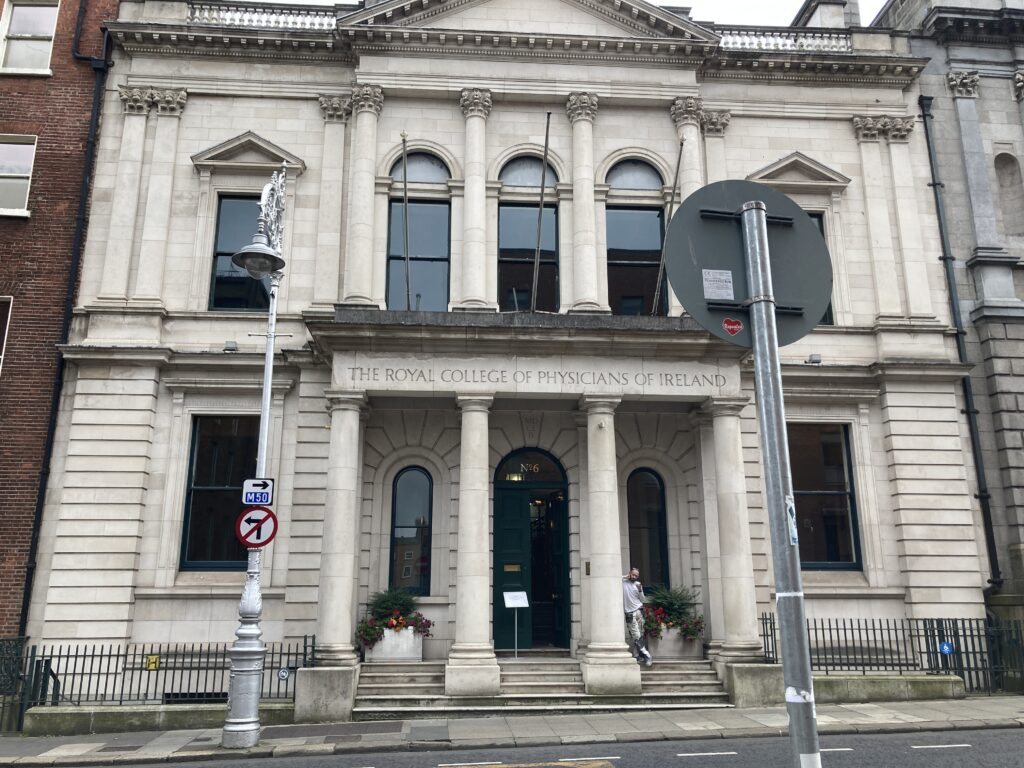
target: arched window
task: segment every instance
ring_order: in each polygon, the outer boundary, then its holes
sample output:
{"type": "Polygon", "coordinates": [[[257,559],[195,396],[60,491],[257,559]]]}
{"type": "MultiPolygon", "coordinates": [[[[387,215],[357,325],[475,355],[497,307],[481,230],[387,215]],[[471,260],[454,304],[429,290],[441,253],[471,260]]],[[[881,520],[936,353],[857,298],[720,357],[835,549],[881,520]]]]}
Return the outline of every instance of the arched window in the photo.
{"type": "Polygon", "coordinates": [[[499,205],[498,236],[498,300],[501,311],[528,311],[530,307],[537,242],[538,218],[540,218],[540,250],[536,310],[555,312],[559,309],[557,203],[552,192],[558,179],[550,163],[544,175],[545,203],[542,216],[538,217],[539,198],[542,181],[543,161],[535,157],[521,156],[507,162],[499,173],[499,179],[505,187],[516,188],[515,200],[503,199],[499,205]]]}
{"type": "Polygon", "coordinates": [[[391,167],[392,191],[388,248],[387,307],[392,310],[447,311],[449,295],[450,233],[449,170],[442,160],[427,152],[412,152],[407,155],[409,192],[408,215],[409,280],[410,290],[406,292],[406,271],[404,226],[405,216],[403,193],[404,164],[401,158],[391,167]]]}
{"type": "MultiPolygon", "coordinates": [[[[608,298],[612,313],[618,315],[651,315],[658,281],[664,226],[664,213],[661,192],[663,185],[662,177],[654,167],[642,160],[628,159],[616,163],[608,172],[606,181],[609,186],[609,201],[606,207],[606,231],[608,278],[608,298]]],[[[667,315],[667,285],[663,274],[656,315],[667,315]]]]}
{"type": "Polygon", "coordinates": [[[627,482],[627,495],[630,559],[630,565],[640,570],[642,583],[648,586],[669,584],[664,484],[658,474],[649,469],[643,468],[632,471],[627,482]]]}
{"type": "Polygon", "coordinates": [[[996,156],[994,163],[999,187],[999,203],[1002,215],[1004,231],[1007,236],[1017,236],[1024,235],[1024,185],[1019,164],[1016,158],[1008,153],[1001,153],[996,156]]]}
{"type": "Polygon", "coordinates": [[[417,595],[430,595],[431,554],[432,492],[432,481],[428,472],[420,467],[413,466],[401,470],[394,480],[392,500],[391,564],[389,584],[390,588],[403,588],[417,595]]]}

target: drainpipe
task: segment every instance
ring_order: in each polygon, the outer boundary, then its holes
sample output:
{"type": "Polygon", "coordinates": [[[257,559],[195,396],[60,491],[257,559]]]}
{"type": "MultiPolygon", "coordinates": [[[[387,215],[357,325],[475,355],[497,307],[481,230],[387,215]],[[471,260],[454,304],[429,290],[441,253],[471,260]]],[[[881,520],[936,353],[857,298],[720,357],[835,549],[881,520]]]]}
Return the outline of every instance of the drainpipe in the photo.
{"type": "MultiPolygon", "coordinates": [[[[104,86],[108,70],[113,65],[109,60],[110,37],[107,30],[103,29],[101,51],[98,57],[81,54],[79,47],[88,0],[80,0],[78,14],[72,44],[72,56],[74,60],[88,63],[94,71],[93,98],[82,172],[69,269],[68,273],[59,344],[64,346],[68,342],[88,215],[88,197],[97,139],[104,86]]],[[[38,554],[39,537],[52,458],[60,402],[64,379],[64,360],[58,360],[52,389],[50,409],[38,487],[25,572],[25,582],[18,631],[18,637],[25,635],[38,554]]]]}
{"type": "MultiPolygon", "coordinates": [[[[944,185],[939,179],[938,166],[929,123],[933,116],[930,110],[934,97],[920,95],[919,100],[929,158],[932,182],[928,185],[933,188],[938,222],[942,253],[951,313],[954,325],[958,358],[961,363],[968,363],[964,329],[955,281],[952,252],[950,247],[942,193],[944,185]]],[[[985,539],[991,574],[984,592],[986,598],[999,592],[1004,582],[999,566],[990,502],[991,495],[987,485],[979,435],[972,383],[970,377],[966,375],[961,378],[965,414],[967,420],[978,491],[977,496],[981,509],[985,539]]]]}

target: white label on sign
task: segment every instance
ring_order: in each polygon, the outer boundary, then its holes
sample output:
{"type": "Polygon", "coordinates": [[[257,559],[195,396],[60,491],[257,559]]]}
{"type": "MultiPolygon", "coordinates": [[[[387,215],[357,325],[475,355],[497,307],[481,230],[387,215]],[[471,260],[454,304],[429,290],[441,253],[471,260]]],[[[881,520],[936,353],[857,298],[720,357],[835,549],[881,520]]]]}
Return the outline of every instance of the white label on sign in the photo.
{"type": "Polygon", "coordinates": [[[704,299],[734,301],[733,277],[731,270],[721,270],[703,269],[702,274],[704,299]]]}
{"type": "Polygon", "coordinates": [[[519,591],[515,592],[503,592],[504,603],[506,608],[528,608],[529,606],[527,594],[525,591],[519,591]]]}
{"type": "Polygon", "coordinates": [[[790,544],[794,546],[798,545],[798,529],[794,497],[791,495],[785,497],[785,503],[789,528],[790,544]]]}
{"type": "Polygon", "coordinates": [[[274,480],[269,478],[254,478],[243,481],[243,493],[242,504],[249,506],[255,505],[266,506],[273,504],[274,488],[274,480]]]}

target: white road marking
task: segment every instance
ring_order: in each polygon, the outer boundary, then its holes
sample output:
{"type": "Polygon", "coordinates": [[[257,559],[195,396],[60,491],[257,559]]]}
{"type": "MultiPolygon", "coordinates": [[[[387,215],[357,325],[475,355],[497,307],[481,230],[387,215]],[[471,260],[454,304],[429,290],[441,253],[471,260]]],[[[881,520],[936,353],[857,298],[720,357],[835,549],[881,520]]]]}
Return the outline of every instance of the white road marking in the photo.
{"type": "Polygon", "coordinates": [[[557,762],[572,762],[585,761],[608,760],[617,760],[622,758],[618,756],[598,756],[596,757],[585,757],[563,758],[559,758],[557,762]]]}
{"type": "Polygon", "coordinates": [[[733,751],[724,751],[720,752],[712,752],[690,753],[678,753],[676,757],[715,756],[720,756],[737,755],[737,752],[733,751]]]}
{"type": "Polygon", "coordinates": [[[460,766],[487,766],[502,765],[502,762],[493,762],[471,762],[451,763],[439,764],[437,768],[454,768],[460,766]]]}
{"type": "Polygon", "coordinates": [[[947,745],[912,745],[911,749],[930,749],[953,748],[970,748],[971,744],[949,744],[947,745]]]}
{"type": "Polygon", "coordinates": [[[844,747],[846,748],[820,748],[819,751],[822,752],[837,752],[854,751],[853,748],[844,747]]]}

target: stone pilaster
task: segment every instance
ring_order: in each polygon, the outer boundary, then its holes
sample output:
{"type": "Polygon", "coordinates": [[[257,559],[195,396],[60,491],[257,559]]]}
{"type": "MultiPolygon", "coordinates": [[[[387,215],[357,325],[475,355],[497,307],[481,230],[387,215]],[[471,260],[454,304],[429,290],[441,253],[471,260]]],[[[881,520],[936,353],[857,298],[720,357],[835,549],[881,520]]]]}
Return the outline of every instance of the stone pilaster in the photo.
{"type": "Polygon", "coordinates": [[[583,396],[580,404],[587,417],[587,505],[583,519],[583,534],[588,542],[588,557],[591,564],[589,613],[585,618],[588,624],[589,643],[581,667],[587,693],[594,695],[619,694],[635,694],[640,692],[640,671],[624,640],[622,577],[623,570],[618,499],[618,478],[614,414],[620,399],[603,396],[583,396]]]}
{"type": "Polygon", "coordinates": [[[354,645],[359,531],[360,483],[359,450],[363,437],[361,415],[367,401],[363,392],[329,392],[327,396],[327,406],[331,416],[331,432],[328,457],[326,498],[321,549],[317,625],[317,666],[354,666],[358,659],[354,645]]]}
{"type": "Polygon", "coordinates": [[[864,199],[874,280],[878,320],[897,319],[903,316],[893,241],[880,146],[880,137],[886,127],[883,118],[868,116],[856,116],[851,120],[859,145],[863,178],[864,199]]]}
{"type": "Polygon", "coordinates": [[[118,302],[126,301],[128,296],[128,283],[139,196],[147,117],[153,103],[153,91],[148,88],[119,86],[119,94],[123,107],[123,122],[121,143],[112,200],[106,250],[100,282],[99,299],[118,302]]]}
{"type": "Polygon", "coordinates": [[[707,184],[728,178],[725,155],[725,132],[731,120],[731,112],[718,112],[706,111],[704,115],[703,127],[707,184]]]}
{"type": "Polygon", "coordinates": [[[323,155],[323,167],[320,180],[313,305],[331,307],[338,301],[340,280],[342,209],[345,133],[351,110],[351,96],[347,95],[319,95],[319,104],[324,120],[323,155]]]}
{"type": "Polygon", "coordinates": [[[486,135],[486,121],[492,106],[491,94],[488,89],[466,89],[461,90],[460,105],[465,118],[465,171],[461,298],[452,308],[459,310],[493,310],[497,307],[487,300],[487,250],[486,135]]]}
{"type": "Polygon", "coordinates": [[[344,274],[343,303],[362,307],[377,306],[372,297],[375,208],[375,168],[378,119],[384,104],[383,90],[377,85],[358,85],[353,88],[351,107],[355,122],[353,136],[347,231],[347,253],[344,274]]]}
{"type": "Polygon", "coordinates": [[[173,182],[180,117],[187,102],[187,92],[183,89],[154,89],[150,91],[152,104],[156,107],[157,118],[147,197],[137,278],[133,296],[134,301],[162,306],[163,279],[173,195],[173,182]]]}
{"type": "Polygon", "coordinates": [[[456,612],[455,637],[446,668],[445,685],[446,695],[497,695],[500,688],[500,675],[490,634],[490,580],[489,491],[489,411],[493,398],[489,396],[457,396],[457,403],[462,412],[459,481],[458,547],[456,569],[456,612]]]}
{"type": "Polygon", "coordinates": [[[597,284],[596,213],[595,209],[593,125],[598,111],[598,98],[595,93],[573,92],[568,97],[566,109],[572,128],[573,195],[572,211],[573,233],[573,293],[570,312],[608,312],[606,297],[603,303],[598,299],[597,284]]]}
{"type": "Polygon", "coordinates": [[[725,662],[758,660],[761,652],[756,612],[756,599],[744,463],[740,415],[747,402],[747,398],[717,398],[708,400],[703,409],[712,419],[719,539],[719,549],[724,627],[718,660],[725,662]]]}

